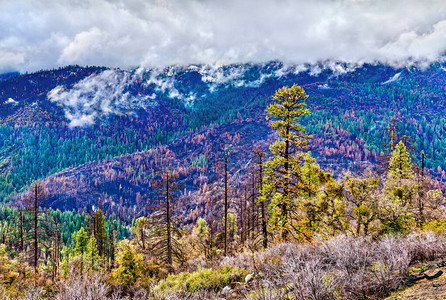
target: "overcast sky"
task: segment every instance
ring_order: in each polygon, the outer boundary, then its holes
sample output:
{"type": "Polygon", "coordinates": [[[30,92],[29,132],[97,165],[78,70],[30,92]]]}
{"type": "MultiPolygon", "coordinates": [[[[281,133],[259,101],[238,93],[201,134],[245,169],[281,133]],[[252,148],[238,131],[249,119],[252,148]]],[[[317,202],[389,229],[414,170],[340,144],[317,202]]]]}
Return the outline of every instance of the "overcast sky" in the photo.
{"type": "Polygon", "coordinates": [[[0,0],[0,72],[17,70],[21,72],[52,68],[71,64],[115,66],[125,68],[139,66],[165,66],[175,64],[222,64],[278,60],[295,64],[321,62],[332,60],[356,63],[380,61],[384,63],[399,64],[416,61],[431,62],[440,59],[446,52],[446,2],[442,0],[216,0],[6,0],[0,0]]]}

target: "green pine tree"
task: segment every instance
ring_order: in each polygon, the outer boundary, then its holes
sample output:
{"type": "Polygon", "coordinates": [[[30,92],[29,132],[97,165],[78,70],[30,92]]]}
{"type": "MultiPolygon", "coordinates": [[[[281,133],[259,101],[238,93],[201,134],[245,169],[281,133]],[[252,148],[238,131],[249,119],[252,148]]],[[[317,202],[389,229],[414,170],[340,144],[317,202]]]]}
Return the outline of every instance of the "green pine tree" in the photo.
{"type": "Polygon", "coordinates": [[[266,110],[267,120],[271,119],[270,127],[276,131],[278,135],[278,140],[269,147],[273,155],[265,164],[265,178],[262,192],[261,201],[270,201],[271,217],[269,223],[271,229],[275,235],[277,240],[288,240],[294,233],[296,227],[293,221],[293,212],[295,204],[295,200],[301,191],[300,183],[301,179],[301,168],[304,160],[305,154],[310,137],[306,132],[300,121],[302,117],[310,113],[306,106],[305,101],[308,97],[303,89],[299,85],[294,85],[290,88],[286,87],[277,90],[273,98],[273,102],[266,110]]]}
{"type": "Polygon", "coordinates": [[[398,179],[396,180],[405,179],[409,179],[413,177],[414,173],[412,167],[411,159],[407,151],[406,147],[401,140],[395,147],[395,148],[390,159],[389,166],[388,177],[391,179],[398,179]]]}
{"type": "Polygon", "coordinates": [[[113,275],[116,281],[124,287],[127,287],[133,285],[141,275],[142,263],[142,259],[141,255],[136,255],[135,251],[127,240],[122,240],[118,245],[117,261],[118,267],[114,270],[113,275]]]}
{"type": "Polygon", "coordinates": [[[86,248],[86,260],[90,269],[95,270],[99,269],[99,262],[98,264],[99,258],[99,253],[97,247],[96,239],[94,235],[91,235],[88,241],[86,248]]]}
{"type": "Polygon", "coordinates": [[[382,233],[395,232],[404,232],[409,230],[414,224],[413,203],[416,198],[418,189],[417,183],[414,179],[414,173],[412,169],[412,163],[404,143],[401,140],[395,147],[389,162],[388,179],[385,184],[386,197],[380,207],[380,219],[382,226],[382,233]]]}
{"type": "Polygon", "coordinates": [[[76,235],[76,246],[74,250],[75,255],[79,255],[80,256],[81,264],[80,268],[81,276],[83,275],[84,263],[84,254],[87,248],[88,238],[87,234],[83,227],[82,226],[76,235]]]}

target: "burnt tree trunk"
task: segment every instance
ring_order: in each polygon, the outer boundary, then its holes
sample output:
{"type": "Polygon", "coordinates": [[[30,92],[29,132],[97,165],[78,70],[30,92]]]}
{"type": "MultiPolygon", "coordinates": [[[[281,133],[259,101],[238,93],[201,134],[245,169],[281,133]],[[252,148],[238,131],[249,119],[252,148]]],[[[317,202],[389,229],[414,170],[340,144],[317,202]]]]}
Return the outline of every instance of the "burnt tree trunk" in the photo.
{"type": "Polygon", "coordinates": [[[171,219],[169,189],[169,172],[167,172],[166,177],[166,215],[167,235],[167,262],[171,267],[173,263],[172,256],[172,251],[171,230],[171,219]]]}
{"type": "Polygon", "coordinates": [[[228,158],[226,154],[225,156],[224,175],[224,254],[226,257],[227,253],[227,226],[228,220],[227,222],[228,210],[228,183],[227,170],[228,158]]]}

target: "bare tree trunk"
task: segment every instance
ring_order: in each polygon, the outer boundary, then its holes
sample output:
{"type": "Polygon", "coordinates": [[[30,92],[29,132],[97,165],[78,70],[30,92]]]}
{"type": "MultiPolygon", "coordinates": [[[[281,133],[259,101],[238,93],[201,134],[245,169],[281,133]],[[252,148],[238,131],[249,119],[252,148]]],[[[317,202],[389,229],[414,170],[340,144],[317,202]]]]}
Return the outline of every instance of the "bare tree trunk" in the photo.
{"type": "Polygon", "coordinates": [[[240,236],[240,240],[243,246],[245,240],[244,236],[245,232],[245,222],[244,213],[245,208],[244,207],[244,203],[246,199],[246,193],[245,196],[244,194],[245,198],[243,196],[241,197],[240,198],[240,229],[241,227],[240,236]]]}
{"type": "Polygon", "coordinates": [[[252,200],[251,198],[252,204],[252,212],[251,216],[252,222],[252,227],[251,236],[254,240],[256,234],[255,233],[257,225],[256,218],[256,213],[255,209],[257,205],[256,204],[255,182],[255,174],[253,170],[252,175],[252,184],[251,182],[252,188],[252,200]]]}
{"type": "Polygon", "coordinates": [[[58,224],[56,220],[55,222],[55,243],[53,251],[53,281],[54,283],[57,278],[58,274],[59,258],[59,235],[58,224]]]}
{"type": "Polygon", "coordinates": [[[249,217],[248,204],[248,192],[247,187],[245,184],[244,193],[244,207],[245,207],[244,211],[245,215],[244,214],[245,224],[245,241],[248,239],[251,233],[251,218],[249,217]]]}
{"type": "Polygon", "coordinates": [[[109,250],[110,256],[110,269],[113,269],[115,265],[115,231],[113,227],[111,234],[110,241],[110,252],[109,250]]]}
{"type": "Polygon", "coordinates": [[[284,184],[283,192],[282,215],[283,220],[282,229],[281,235],[283,240],[286,241],[288,238],[288,232],[287,228],[285,228],[286,223],[288,223],[288,196],[289,190],[288,192],[289,186],[289,148],[290,144],[289,137],[288,139],[290,129],[287,125],[286,132],[285,148],[284,159],[285,163],[284,164],[285,173],[284,184]]]}
{"type": "Polygon", "coordinates": [[[226,257],[227,253],[227,228],[228,204],[228,186],[227,169],[228,159],[227,154],[225,154],[225,158],[224,181],[224,207],[224,254],[226,257]]]}
{"type": "Polygon", "coordinates": [[[170,209],[169,188],[169,173],[167,170],[166,187],[166,212],[167,218],[166,216],[167,226],[167,260],[168,264],[172,267],[173,262],[172,257],[172,251],[171,230],[171,222],[170,209]]]}
{"type": "Polygon", "coordinates": [[[141,239],[142,245],[142,249],[145,250],[145,236],[144,229],[141,225],[140,232],[141,239]]]}
{"type": "Polygon", "coordinates": [[[24,250],[24,224],[23,215],[23,211],[20,211],[20,243],[20,251],[23,252],[24,250]]]}
{"type": "Polygon", "coordinates": [[[38,271],[38,190],[37,186],[35,186],[34,193],[34,203],[33,207],[34,223],[34,259],[33,263],[35,272],[36,274],[38,271]]]}
{"type": "MultiPolygon", "coordinates": [[[[266,202],[262,201],[261,202],[262,225],[263,243],[263,248],[267,248],[268,244],[267,235],[267,233],[266,210],[265,203],[266,202]]],[[[263,189],[263,153],[259,151],[257,153],[259,157],[259,194],[262,195],[263,189]]]]}

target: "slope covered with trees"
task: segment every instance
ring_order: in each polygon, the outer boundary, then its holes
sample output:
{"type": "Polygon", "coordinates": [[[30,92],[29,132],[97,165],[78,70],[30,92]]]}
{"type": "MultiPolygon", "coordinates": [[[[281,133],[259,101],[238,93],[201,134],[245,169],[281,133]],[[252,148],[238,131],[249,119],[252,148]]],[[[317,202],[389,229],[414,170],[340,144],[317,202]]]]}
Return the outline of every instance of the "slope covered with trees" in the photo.
{"type": "Polygon", "coordinates": [[[313,143],[314,155],[319,155],[321,164],[342,170],[353,165],[338,163],[340,158],[375,164],[380,153],[384,150],[382,139],[392,116],[397,116],[400,120],[401,135],[407,135],[417,151],[426,153],[426,166],[437,175],[445,178],[442,158],[444,154],[444,88],[445,72],[442,65],[434,65],[425,70],[411,69],[395,70],[389,67],[366,65],[346,73],[336,73],[321,66],[307,66],[308,70],[297,72],[277,62],[264,65],[237,65],[213,69],[195,66],[187,68],[170,68],[161,71],[149,70],[142,74],[117,70],[115,76],[119,79],[130,77],[120,90],[112,90],[116,95],[127,95],[133,104],[125,107],[120,103],[113,103],[110,108],[114,112],[106,115],[99,113],[93,124],[80,127],[70,127],[67,111],[74,109],[49,97],[49,93],[58,87],[72,91],[81,112],[85,109],[84,100],[95,99],[99,102],[109,96],[107,82],[110,78],[104,75],[106,69],[97,67],[83,68],[77,66],[31,74],[10,76],[0,79],[0,136],[0,167],[2,174],[9,179],[1,183],[0,196],[6,200],[16,193],[24,190],[33,180],[92,161],[98,161],[153,148],[192,131],[201,130],[211,124],[223,124],[250,118],[261,120],[270,95],[279,87],[297,82],[312,96],[308,100],[312,108],[312,116],[303,121],[309,132],[314,135],[313,143]],[[96,87],[96,95],[90,91],[84,92],[82,82],[89,82],[96,87]],[[346,139],[345,144],[338,144],[337,139],[346,139]]]}
{"type": "Polygon", "coordinates": [[[391,141],[382,147],[388,147],[389,155],[382,160],[383,173],[345,174],[336,178],[319,164],[308,149],[310,137],[303,123],[309,112],[306,91],[299,85],[278,89],[265,112],[271,122],[237,121],[186,135],[165,146],[108,160],[100,164],[90,163],[34,184],[28,192],[17,198],[13,208],[2,206],[0,237],[0,294],[3,298],[112,299],[218,298],[243,299],[351,299],[380,298],[421,279],[435,280],[443,273],[413,275],[415,267],[425,264],[433,264],[445,254],[446,211],[440,182],[426,172],[424,161],[418,168],[408,137],[399,135],[394,120],[389,130],[391,141]],[[83,201],[94,190],[99,201],[88,214],[47,209],[45,203],[61,201],[60,206],[69,203],[90,209],[83,201]],[[124,195],[134,189],[140,189],[133,207],[121,197],[117,205],[115,193],[124,195]],[[131,216],[130,237],[115,215],[116,210],[121,218],[131,216]]]}

